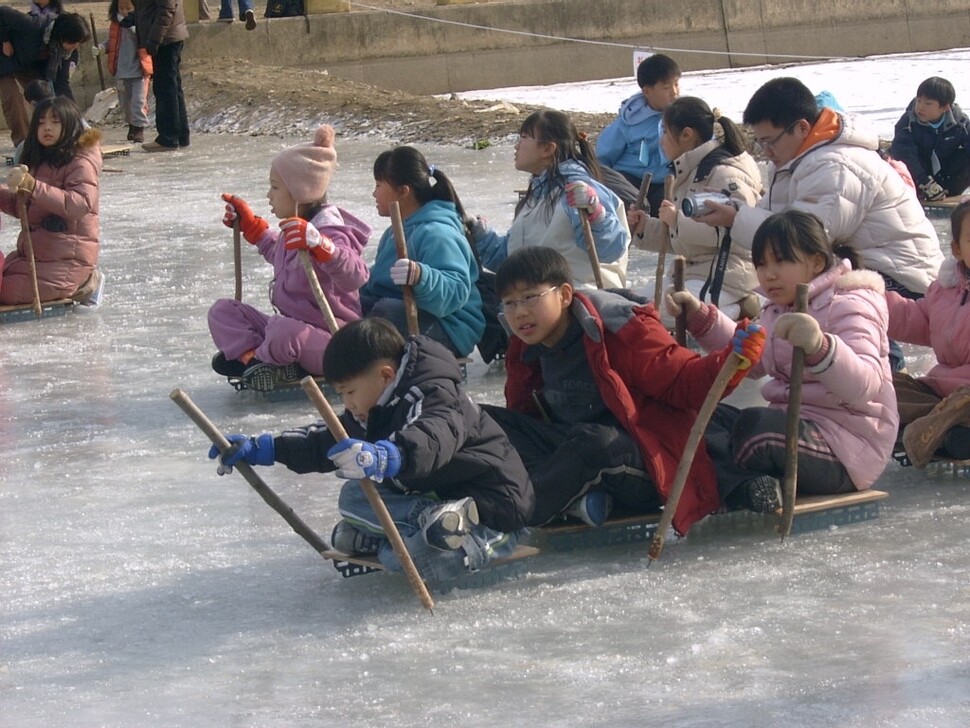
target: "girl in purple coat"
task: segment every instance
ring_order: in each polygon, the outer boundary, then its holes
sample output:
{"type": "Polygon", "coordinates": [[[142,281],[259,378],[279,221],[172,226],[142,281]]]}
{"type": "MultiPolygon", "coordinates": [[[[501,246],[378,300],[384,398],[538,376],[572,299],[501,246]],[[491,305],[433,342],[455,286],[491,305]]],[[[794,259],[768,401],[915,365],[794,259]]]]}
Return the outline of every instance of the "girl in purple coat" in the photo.
{"type": "Polygon", "coordinates": [[[242,234],[275,269],[270,289],[270,302],[277,314],[270,316],[245,303],[221,298],[209,309],[208,320],[211,335],[219,351],[212,360],[213,370],[234,380],[241,379],[243,387],[267,392],[281,382],[296,381],[308,374],[321,375],[323,354],[331,337],[300,258],[301,250],[309,253],[317,279],[339,326],[362,317],[358,290],[368,279],[368,268],[361,256],[372,229],[352,214],[327,201],[327,192],[336,162],[333,127],[326,125],[318,129],[313,143],[283,150],[272,161],[268,194],[271,211],[281,220],[280,231],[271,231],[265,219],[255,216],[249,205],[241,198],[225,193],[226,211],[223,223],[230,228],[238,217],[242,234]]]}
{"type": "MultiPolygon", "coordinates": [[[[888,357],[887,314],[883,279],[873,271],[853,270],[848,260],[839,259],[845,248],[833,249],[819,219],[808,213],[791,209],[768,217],[753,236],[752,257],[760,285],[758,292],[767,299],[759,319],[767,335],[764,355],[748,377],[770,376],[761,391],[769,406],[747,408],[738,412],[731,428],[730,447],[737,465],[778,478],[784,475],[785,437],[793,349],[796,345],[806,351],[798,445],[798,492],[809,495],[842,493],[870,488],[889,460],[896,435],[898,419],[888,357]],[[796,288],[799,283],[809,284],[807,313],[794,312],[796,288]]],[[[667,295],[668,308],[674,316],[686,310],[689,330],[707,351],[723,347],[735,333],[735,322],[688,292],[678,292],[667,295]]],[[[766,494],[773,502],[764,504],[764,513],[780,507],[780,491],[766,494]]]]}
{"type": "Polygon", "coordinates": [[[923,467],[936,455],[963,460],[970,459],[970,306],[968,302],[970,281],[970,201],[964,201],[951,214],[951,257],[942,264],[937,278],[929,287],[925,296],[918,300],[907,299],[894,292],[886,292],[889,315],[889,334],[894,339],[933,348],[938,363],[925,376],[917,379],[907,374],[895,373],[894,378],[906,454],[913,465],[923,467]]]}

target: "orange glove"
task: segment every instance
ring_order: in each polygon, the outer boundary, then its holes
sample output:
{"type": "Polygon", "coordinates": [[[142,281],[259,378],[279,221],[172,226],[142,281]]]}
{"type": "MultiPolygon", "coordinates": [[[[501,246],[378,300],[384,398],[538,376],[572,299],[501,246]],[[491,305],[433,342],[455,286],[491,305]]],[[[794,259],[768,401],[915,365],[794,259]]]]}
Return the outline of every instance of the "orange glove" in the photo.
{"type": "Polygon", "coordinates": [[[333,241],[328,237],[322,234],[312,225],[302,218],[293,217],[282,220],[280,227],[283,233],[285,248],[289,250],[308,250],[318,262],[325,263],[332,258],[335,248],[333,241]]]}
{"type": "Polygon", "coordinates": [[[748,319],[744,319],[738,326],[730,344],[732,351],[743,360],[727,386],[732,387],[737,386],[747,374],[752,366],[760,361],[764,349],[766,338],[764,329],[760,324],[750,323],[748,319]]]}
{"type": "Polygon", "coordinates": [[[269,227],[268,223],[262,218],[255,215],[249,205],[241,198],[224,192],[221,197],[226,203],[223,224],[231,228],[238,217],[240,225],[240,230],[249,244],[256,244],[269,227]]]}

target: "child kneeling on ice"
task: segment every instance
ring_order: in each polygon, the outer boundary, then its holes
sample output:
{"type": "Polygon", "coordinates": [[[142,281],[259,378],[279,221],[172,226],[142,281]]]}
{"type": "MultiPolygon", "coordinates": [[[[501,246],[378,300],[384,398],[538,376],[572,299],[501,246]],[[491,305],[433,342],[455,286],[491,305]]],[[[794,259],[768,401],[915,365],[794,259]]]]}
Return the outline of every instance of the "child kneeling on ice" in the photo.
{"type": "MultiPolygon", "coordinates": [[[[560,253],[546,246],[531,246],[513,252],[497,271],[496,286],[511,335],[505,361],[508,377],[505,391],[508,408],[485,407],[506,431],[529,471],[536,494],[536,506],[529,525],[543,525],[564,512],[595,526],[602,525],[613,503],[628,514],[655,511],[666,501],[693,422],[723,364],[733,350],[750,362],[757,362],[764,339],[757,325],[740,324],[737,336],[724,349],[705,358],[677,344],[661,322],[652,304],[634,301],[614,291],[574,291],[569,264],[560,253]]],[[[726,437],[712,421],[696,454],[673,524],[678,533],[685,534],[692,524],[720,508],[722,496],[737,488],[746,492],[759,486],[758,474],[735,468],[725,454],[726,437]]],[[[746,375],[740,369],[729,384],[728,392],[746,375]]]]}
{"type": "MultiPolygon", "coordinates": [[[[324,424],[251,438],[234,434],[227,439],[238,444],[221,459],[226,466],[243,459],[253,465],[270,465],[278,461],[297,473],[337,471],[338,476],[351,479],[340,489],[339,510],[344,517],[333,530],[332,546],[348,554],[376,553],[384,567],[399,572],[401,567],[359,483],[360,478],[373,479],[423,579],[440,582],[484,567],[492,558],[511,555],[534,506],[534,494],[525,467],[501,429],[465,392],[457,359],[442,345],[421,334],[405,341],[391,323],[376,316],[348,324],[333,337],[323,359],[324,376],[344,400],[345,412],[340,416],[350,438],[337,443],[324,424]]],[[[209,457],[219,456],[214,447],[209,457]]]]}
{"type": "Polygon", "coordinates": [[[327,193],[336,163],[333,128],[327,124],[318,128],[313,144],[298,145],[281,151],[272,161],[267,197],[272,211],[281,221],[279,232],[270,230],[268,222],[254,214],[248,203],[234,195],[222,194],[226,207],[223,223],[231,228],[238,218],[241,233],[275,269],[270,291],[270,302],[277,314],[269,316],[252,306],[232,299],[218,299],[208,311],[208,325],[214,342],[219,350],[212,360],[213,369],[224,376],[241,378],[250,389],[271,390],[280,382],[293,382],[309,374],[320,375],[323,354],[332,336],[301,260],[303,250],[309,254],[313,271],[339,326],[362,317],[358,290],[368,279],[369,271],[361,255],[371,233],[371,227],[347,211],[328,201],[327,193]]]}

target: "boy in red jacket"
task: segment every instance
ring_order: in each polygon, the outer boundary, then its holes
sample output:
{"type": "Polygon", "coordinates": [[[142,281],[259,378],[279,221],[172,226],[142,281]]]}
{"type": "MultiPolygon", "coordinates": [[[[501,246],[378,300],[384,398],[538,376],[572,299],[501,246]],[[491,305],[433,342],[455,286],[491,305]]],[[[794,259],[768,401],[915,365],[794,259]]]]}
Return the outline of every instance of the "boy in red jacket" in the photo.
{"type": "MultiPolygon", "coordinates": [[[[725,360],[734,350],[752,364],[760,360],[765,338],[758,325],[743,323],[727,349],[703,357],[677,344],[664,327],[652,305],[642,305],[615,291],[574,291],[567,261],[554,249],[534,245],[515,252],[501,265],[495,282],[511,337],[506,362],[508,378],[505,391],[508,408],[486,407],[506,432],[526,465],[536,492],[536,506],[529,525],[543,525],[564,511],[596,526],[605,522],[613,502],[627,511],[640,513],[656,510],[665,502],[694,419],[725,360]]],[[[673,524],[681,535],[694,523],[719,508],[722,494],[735,490],[750,498],[740,503],[761,509],[758,500],[763,491],[776,492],[777,482],[734,466],[728,454],[726,432],[714,418],[696,455],[673,524]]],[[[747,372],[743,368],[732,380],[727,391],[731,391],[747,372]]]]}

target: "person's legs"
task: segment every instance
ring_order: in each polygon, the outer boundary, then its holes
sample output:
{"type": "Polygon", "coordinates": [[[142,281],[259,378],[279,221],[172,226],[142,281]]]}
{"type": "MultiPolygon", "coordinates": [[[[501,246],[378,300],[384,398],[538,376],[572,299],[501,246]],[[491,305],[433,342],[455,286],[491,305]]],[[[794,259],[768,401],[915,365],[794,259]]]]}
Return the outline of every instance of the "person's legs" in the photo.
{"type": "MultiPolygon", "coordinates": [[[[406,312],[403,299],[382,298],[375,301],[368,301],[369,305],[365,313],[367,317],[381,317],[391,322],[405,338],[409,336],[406,312]]],[[[418,324],[420,333],[444,345],[457,357],[461,356],[436,317],[426,312],[418,310],[418,324]]]]}
{"type": "Polygon", "coordinates": [[[181,42],[159,46],[153,58],[154,71],[152,86],[156,102],[156,144],[169,148],[177,148],[179,144],[179,105],[180,83],[178,64],[181,42]]]}
{"type": "MultiPolygon", "coordinates": [[[[731,431],[730,446],[736,464],[747,470],[781,479],[785,475],[786,447],[785,437],[787,418],[787,413],[779,409],[764,407],[752,407],[740,411],[731,431]]],[[[834,494],[852,492],[855,488],[846,470],[826,443],[817,427],[810,421],[802,419],[799,423],[799,433],[797,446],[798,468],[797,490],[799,494],[810,495],[834,494]]]]}
{"type": "Polygon", "coordinates": [[[298,320],[283,316],[273,316],[268,319],[264,333],[264,339],[256,348],[255,357],[261,361],[281,366],[296,362],[308,373],[318,376],[322,374],[322,362],[323,354],[331,338],[331,334],[327,331],[322,330],[298,320]]]}
{"type": "MultiPolygon", "coordinates": [[[[148,95],[149,79],[145,77],[125,79],[125,85],[129,100],[128,107],[128,121],[136,129],[144,129],[148,124],[148,95]]],[[[138,138],[133,141],[142,141],[138,138]]]]}
{"type": "Polygon", "coordinates": [[[954,154],[945,160],[945,165],[936,177],[939,184],[945,188],[950,196],[961,195],[970,185],[970,149],[961,148],[954,154]]]}
{"type": "Polygon", "coordinates": [[[181,58],[184,43],[180,41],[171,45],[178,46],[174,52],[175,80],[176,127],[178,146],[182,147],[186,147],[190,145],[190,131],[186,105],[185,102],[180,70],[181,58]]]}
{"type": "Polygon", "coordinates": [[[219,299],[210,308],[208,314],[208,324],[211,336],[217,348],[230,360],[235,360],[244,354],[255,349],[263,342],[267,325],[270,317],[249,305],[232,299],[219,299]]]}
{"type": "Polygon", "coordinates": [[[232,0],[221,0],[220,10],[218,20],[231,22],[234,19],[234,15],[232,5],[232,0]]]}
{"type": "Polygon", "coordinates": [[[14,147],[23,142],[29,132],[30,116],[30,108],[24,97],[23,92],[17,79],[14,75],[0,76],[0,103],[11,137],[14,147]]]}

